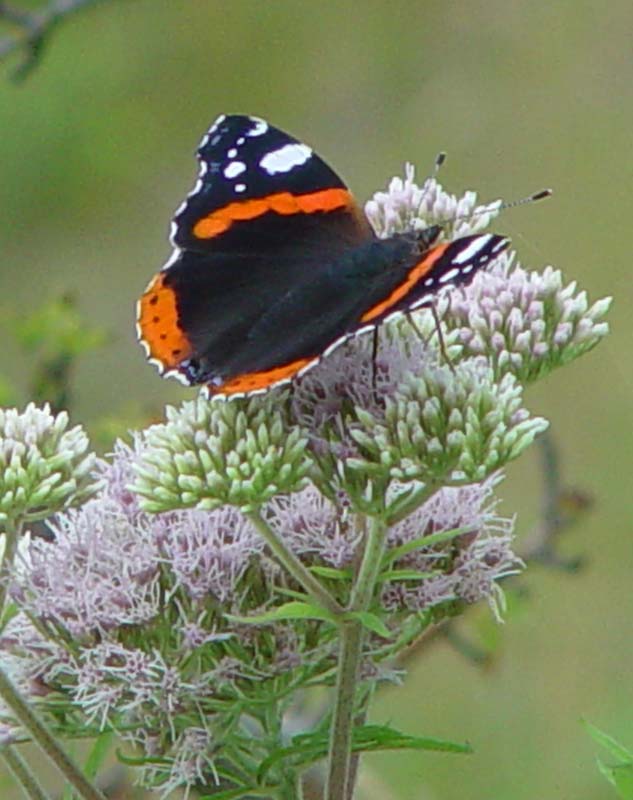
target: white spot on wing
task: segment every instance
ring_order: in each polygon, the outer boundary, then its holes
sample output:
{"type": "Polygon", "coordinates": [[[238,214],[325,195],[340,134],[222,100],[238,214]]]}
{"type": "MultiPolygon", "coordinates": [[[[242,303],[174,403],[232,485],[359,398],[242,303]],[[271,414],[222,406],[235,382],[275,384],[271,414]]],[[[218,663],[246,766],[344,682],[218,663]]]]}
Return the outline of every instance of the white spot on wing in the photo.
{"type": "Polygon", "coordinates": [[[235,192],[241,193],[245,191],[247,186],[243,183],[237,183],[239,184],[235,184],[234,188],[235,192]]]}
{"type": "Polygon", "coordinates": [[[161,268],[161,271],[164,271],[168,269],[177,261],[181,254],[181,249],[176,247],[173,251],[169,258],[161,268]]]}
{"type": "Polygon", "coordinates": [[[242,162],[238,161],[232,161],[224,170],[224,176],[228,179],[232,179],[238,176],[243,173],[246,169],[246,165],[242,162]]]}
{"type": "Polygon", "coordinates": [[[163,378],[168,378],[176,380],[182,384],[186,386],[190,386],[191,384],[189,380],[180,371],[173,369],[163,373],[163,378]]]}
{"type": "Polygon", "coordinates": [[[433,300],[433,295],[429,294],[425,294],[417,301],[411,306],[411,310],[414,310],[428,303],[433,300]]]}
{"type": "Polygon", "coordinates": [[[209,133],[214,132],[221,123],[226,119],[226,115],[222,114],[215,120],[211,127],[209,131],[209,133]]]}
{"type": "Polygon", "coordinates": [[[165,368],[163,364],[159,360],[154,358],[150,358],[147,362],[151,364],[156,368],[160,375],[163,375],[165,372],[165,368]]]}
{"type": "Polygon", "coordinates": [[[255,117],[250,117],[251,121],[255,123],[253,128],[246,132],[246,136],[253,137],[261,136],[267,132],[269,127],[267,123],[263,120],[259,118],[255,117]]]}
{"type": "Polygon", "coordinates": [[[232,158],[236,157],[238,152],[237,148],[233,147],[228,150],[227,155],[228,158],[232,158]]]}
{"type": "Polygon", "coordinates": [[[288,172],[294,168],[303,164],[312,156],[312,150],[307,145],[294,143],[286,145],[265,155],[260,162],[260,166],[270,175],[288,172]]]}
{"type": "Polygon", "coordinates": [[[443,284],[448,282],[459,276],[460,270],[456,267],[451,269],[438,278],[439,283],[443,284]]]}
{"type": "Polygon", "coordinates": [[[498,243],[493,246],[492,250],[493,254],[503,249],[508,245],[510,240],[507,238],[502,238],[498,243]]]}
{"type": "Polygon", "coordinates": [[[452,260],[456,264],[462,264],[468,261],[484,248],[493,237],[493,234],[486,234],[477,237],[460,253],[452,260]]]}
{"type": "MultiPolygon", "coordinates": [[[[178,226],[175,220],[173,218],[170,224],[170,231],[169,238],[172,245],[175,245],[175,238],[178,232],[178,226]]],[[[185,204],[183,204],[183,208],[177,210],[176,215],[180,213],[184,208],[185,204]]],[[[162,269],[165,269],[169,264],[165,264],[162,269]]],[[[172,256],[173,259],[173,253],[172,256]]]]}

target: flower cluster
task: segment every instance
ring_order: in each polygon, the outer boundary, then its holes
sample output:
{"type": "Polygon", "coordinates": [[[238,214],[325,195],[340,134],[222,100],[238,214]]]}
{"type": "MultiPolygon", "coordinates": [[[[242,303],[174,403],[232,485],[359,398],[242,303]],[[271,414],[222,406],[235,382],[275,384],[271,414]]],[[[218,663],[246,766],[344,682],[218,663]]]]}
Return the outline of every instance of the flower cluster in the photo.
{"type": "Polygon", "coordinates": [[[593,348],[608,333],[608,324],[603,320],[611,304],[611,298],[604,298],[589,306],[586,293],[577,291],[575,282],[565,285],[560,271],[547,266],[543,272],[529,271],[514,265],[512,256],[502,256],[490,270],[475,276],[470,285],[451,294],[450,308],[444,316],[445,325],[457,333],[466,355],[484,356],[491,365],[497,379],[510,372],[525,384],[543,377],[554,368],[565,364],[593,348]]]}
{"type": "Polygon", "coordinates": [[[477,205],[477,193],[469,191],[459,198],[446,192],[434,177],[428,178],[420,188],[415,182],[415,168],[410,164],[405,165],[405,178],[393,177],[386,192],[377,192],[365,205],[365,213],[376,234],[383,239],[394,234],[425,229],[432,225],[441,225],[446,240],[452,240],[466,235],[475,234],[485,229],[500,212],[502,201],[497,200],[485,205],[477,205]]]}
{"type": "MultiPolygon", "coordinates": [[[[282,662],[291,663],[291,653],[300,652],[298,640],[290,640],[285,627],[257,635],[251,627],[228,623],[227,614],[246,615],[271,603],[275,570],[263,553],[263,544],[253,526],[230,505],[214,510],[186,510],[151,515],[140,510],[129,488],[134,478],[133,467],[146,445],[137,437],[134,448],[118,443],[110,463],[98,465],[103,485],[99,495],[82,506],[59,514],[50,523],[54,541],[34,537],[25,549],[19,570],[15,570],[10,595],[21,611],[5,627],[0,642],[15,683],[44,709],[50,696],[55,706],[61,692],[83,714],[84,728],[76,734],[111,728],[123,731],[123,737],[145,748],[150,742],[163,767],[153,766],[145,777],[163,786],[198,781],[200,764],[211,764],[213,747],[201,761],[182,755],[200,741],[196,731],[219,736],[233,714],[235,699],[276,679],[282,662]]],[[[11,724],[11,716],[0,708],[0,722],[11,724]]]]}
{"type": "Polygon", "coordinates": [[[27,518],[31,520],[44,517],[71,504],[80,503],[95,491],[95,480],[91,473],[94,463],[94,455],[88,452],[89,442],[83,430],[78,426],[68,430],[68,415],[64,412],[54,416],[47,404],[42,410],[31,404],[21,413],[14,409],[0,410],[0,526],[10,519],[27,518]]]}
{"type": "Polygon", "coordinates": [[[524,564],[512,551],[513,519],[500,516],[496,513],[497,503],[492,491],[501,477],[497,473],[482,482],[460,487],[445,487],[434,495],[430,500],[392,528],[389,541],[394,553],[403,552],[393,565],[426,576],[418,581],[385,582],[381,598],[384,606],[395,611],[403,609],[425,611],[451,601],[462,601],[468,604],[487,599],[498,619],[503,605],[503,596],[500,591],[498,581],[521,571],[524,564]],[[458,535],[444,542],[442,534],[459,531],[458,535]],[[414,549],[408,547],[411,541],[420,541],[420,546],[414,549]]]}
{"type": "MultiPolygon", "coordinates": [[[[360,683],[375,681],[399,650],[432,623],[485,599],[498,617],[504,606],[499,582],[524,567],[512,549],[513,520],[499,515],[494,494],[503,467],[519,455],[548,424],[525,409],[522,386],[585,352],[605,335],[608,300],[592,305],[550,267],[539,275],[514,266],[512,256],[501,255],[466,288],[442,293],[437,306],[441,331],[429,309],[394,319],[380,329],[376,354],[368,337],[350,339],[287,390],[221,403],[200,398],[166,410],[166,421],[135,435],[131,446],[118,442],[109,458],[96,462],[80,429],[67,430],[67,416],[52,417],[48,409],[0,412],[0,522],[28,523],[46,516],[51,537],[26,539],[5,585],[15,606],[0,628],[1,659],[16,685],[67,734],[84,737],[111,728],[136,747],[145,782],[161,791],[223,788],[237,796],[282,795],[290,744],[282,723],[297,692],[311,686],[333,686],[337,661],[337,612],[348,613],[374,521],[385,527],[375,566],[375,584],[361,615],[367,626],[360,683]],[[245,777],[251,764],[265,765],[252,786],[245,777]]],[[[447,238],[481,231],[498,212],[500,203],[477,207],[474,192],[459,198],[446,194],[433,177],[419,187],[409,166],[406,175],[367,203],[366,214],[380,237],[441,223],[447,238]]],[[[18,734],[11,714],[0,705],[0,743],[18,734]]]]}
{"type": "Polygon", "coordinates": [[[153,426],[147,432],[147,450],[143,465],[138,467],[135,491],[144,498],[144,508],[150,512],[185,507],[212,509],[228,504],[243,508],[256,507],[275,495],[292,491],[302,484],[308,468],[305,453],[306,440],[298,428],[289,426],[285,414],[272,401],[256,399],[241,406],[236,403],[209,403],[202,397],[183,405],[182,409],[167,408],[167,423],[153,426]]]}
{"type": "MultiPolygon", "coordinates": [[[[151,730],[154,752],[165,759],[165,768],[152,767],[151,776],[160,784],[188,775],[191,761],[183,758],[182,741],[195,730],[209,737],[223,729],[234,697],[256,697],[268,683],[290,682],[294,671],[309,672],[313,681],[331,671],[335,657],[328,635],[319,648],[309,641],[311,630],[281,622],[259,631],[247,625],[228,622],[227,614],[244,616],[274,603],[275,587],[281,588],[287,580],[264,555],[262,543],[252,525],[231,506],[212,511],[191,510],[152,515],[133,509],[127,487],[143,448],[138,442],[135,449],[119,444],[109,467],[100,469],[105,484],[99,496],[78,509],[59,514],[51,525],[56,541],[33,538],[25,552],[25,562],[13,578],[12,595],[22,611],[7,626],[0,640],[17,684],[45,708],[48,695],[56,705],[59,692],[65,693],[84,714],[86,731],[110,727],[125,730],[127,739],[144,746],[151,730]]],[[[383,584],[384,607],[397,621],[405,613],[434,608],[449,601],[491,598],[493,581],[514,571],[519,563],[510,551],[512,521],[498,517],[490,500],[494,480],[468,487],[442,490],[403,522],[393,527],[389,542],[395,548],[439,532],[462,531],[459,538],[417,547],[394,561],[394,567],[432,571],[451,560],[450,579],[439,592],[437,579],[401,582],[396,573],[383,584]]],[[[307,565],[349,569],[361,553],[362,538],[347,510],[324,498],[312,485],[299,492],[274,498],[265,507],[265,514],[290,547],[307,565]]]]}

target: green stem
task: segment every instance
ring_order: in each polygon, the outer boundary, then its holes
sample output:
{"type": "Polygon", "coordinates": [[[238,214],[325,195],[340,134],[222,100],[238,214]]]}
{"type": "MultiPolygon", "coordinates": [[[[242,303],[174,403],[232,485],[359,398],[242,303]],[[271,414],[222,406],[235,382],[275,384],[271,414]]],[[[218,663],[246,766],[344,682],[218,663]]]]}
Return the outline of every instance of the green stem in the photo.
{"type": "Polygon", "coordinates": [[[254,524],[279,562],[316,602],[335,616],[340,616],[345,612],[341,606],[305,566],[294,553],[288,549],[282,540],[257,511],[252,511],[247,514],[248,519],[254,524]]]}
{"type": "MultiPolygon", "coordinates": [[[[353,795],[357,780],[361,754],[358,752],[351,755],[348,783],[348,795],[346,800],[353,800],[353,795]]],[[[353,727],[361,727],[365,725],[368,716],[369,702],[371,694],[369,694],[366,702],[361,709],[360,713],[355,716],[353,723],[353,727]]]]}
{"type": "Polygon", "coordinates": [[[11,710],[19,722],[31,735],[33,739],[72,786],[81,800],[106,800],[105,796],[88,781],[79,768],[59,745],[48,729],[40,720],[14,687],[4,671],[0,667],[0,696],[11,710]]]}
{"type": "Polygon", "coordinates": [[[302,789],[299,777],[296,775],[291,778],[286,778],[282,786],[280,786],[277,792],[278,800],[301,800],[302,796],[302,789]]]}
{"type": "Polygon", "coordinates": [[[9,583],[9,574],[14,562],[19,540],[22,530],[22,523],[19,522],[14,524],[7,522],[5,526],[5,543],[4,550],[0,564],[0,622],[2,621],[9,583]]]}
{"type": "MultiPolygon", "coordinates": [[[[341,640],[335,704],[330,741],[328,776],[325,800],[349,800],[353,794],[356,766],[353,762],[352,745],[356,690],[364,636],[364,629],[361,622],[356,619],[344,621],[341,627],[341,640]]],[[[388,528],[382,519],[373,518],[368,532],[362,561],[351,595],[349,612],[365,612],[371,604],[381,563],[388,528]]]]}
{"type": "Polygon", "coordinates": [[[17,782],[21,787],[25,796],[30,800],[49,800],[27,763],[23,760],[16,747],[6,746],[0,749],[0,756],[4,761],[7,767],[17,782]]]}

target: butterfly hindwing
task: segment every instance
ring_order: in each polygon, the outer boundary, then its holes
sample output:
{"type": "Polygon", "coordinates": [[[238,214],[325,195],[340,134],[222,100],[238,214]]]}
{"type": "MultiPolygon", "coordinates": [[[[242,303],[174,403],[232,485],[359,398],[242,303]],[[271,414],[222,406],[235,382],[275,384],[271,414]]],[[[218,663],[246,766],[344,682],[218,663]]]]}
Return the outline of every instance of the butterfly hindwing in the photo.
{"type": "Polygon", "coordinates": [[[250,330],[246,338],[225,363],[228,379],[219,386],[223,394],[253,391],[267,387],[271,381],[290,377],[319,358],[325,350],[359,331],[380,324],[391,315],[430,305],[443,288],[468,282],[474,273],[508,246],[509,240],[503,236],[483,234],[463,237],[455,242],[438,244],[419,254],[414,236],[399,236],[370,243],[350,250],[311,279],[298,282],[287,294],[277,299],[250,330]],[[275,365],[274,369],[262,369],[262,365],[275,365]]]}

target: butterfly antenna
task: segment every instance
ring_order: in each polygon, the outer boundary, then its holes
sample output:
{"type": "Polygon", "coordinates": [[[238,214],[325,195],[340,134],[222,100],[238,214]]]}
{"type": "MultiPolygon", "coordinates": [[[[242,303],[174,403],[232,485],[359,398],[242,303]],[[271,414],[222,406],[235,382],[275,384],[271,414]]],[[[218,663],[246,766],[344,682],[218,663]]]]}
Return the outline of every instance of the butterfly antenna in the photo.
{"type": "Polygon", "coordinates": [[[499,201],[493,201],[474,209],[471,213],[466,213],[442,220],[438,220],[435,224],[443,228],[446,224],[451,224],[463,219],[471,219],[478,216],[495,211],[502,211],[538,201],[550,197],[553,193],[551,189],[543,189],[520,199],[507,202],[503,202],[498,205],[499,201]]]}
{"type": "MultiPolygon", "coordinates": [[[[430,188],[431,181],[435,181],[440,170],[446,159],[446,152],[440,151],[436,156],[432,170],[427,175],[421,184],[422,192],[417,209],[418,214],[421,210],[430,188]]],[[[407,167],[407,174],[413,177],[414,173],[414,166],[409,164],[407,167]]]]}
{"type": "Polygon", "coordinates": [[[435,178],[439,172],[440,169],[446,160],[446,152],[440,151],[437,155],[434,163],[434,167],[430,177],[435,178]]]}
{"type": "Polygon", "coordinates": [[[543,189],[523,198],[516,200],[502,203],[499,210],[504,210],[538,201],[552,196],[553,192],[551,189],[543,189]]]}

